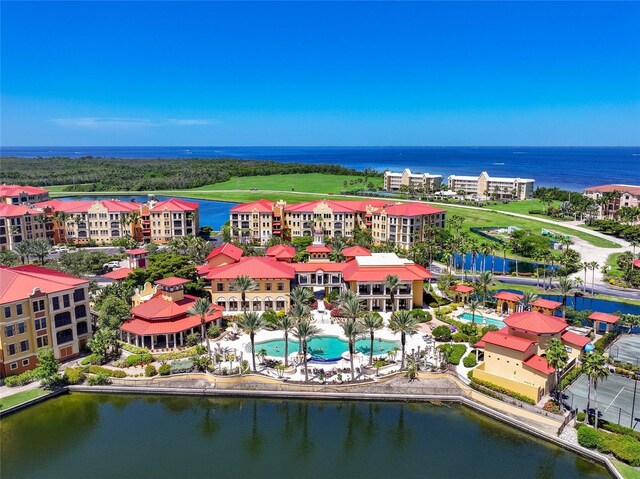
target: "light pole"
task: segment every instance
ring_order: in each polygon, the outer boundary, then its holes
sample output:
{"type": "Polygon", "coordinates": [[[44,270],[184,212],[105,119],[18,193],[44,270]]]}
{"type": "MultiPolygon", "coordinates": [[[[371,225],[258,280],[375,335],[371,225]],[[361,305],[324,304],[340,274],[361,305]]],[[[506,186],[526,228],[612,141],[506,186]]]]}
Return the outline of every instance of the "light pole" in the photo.
{"type": "Polygon", "coordinates": [[[639,373],[635,371],[634,377],[635,381],[634,382],[634,389],[632,406],[630,423],[631,422],[630,426],[633,430],[634,426],[634,419],[635,405],[637,386],[639,373]]]}

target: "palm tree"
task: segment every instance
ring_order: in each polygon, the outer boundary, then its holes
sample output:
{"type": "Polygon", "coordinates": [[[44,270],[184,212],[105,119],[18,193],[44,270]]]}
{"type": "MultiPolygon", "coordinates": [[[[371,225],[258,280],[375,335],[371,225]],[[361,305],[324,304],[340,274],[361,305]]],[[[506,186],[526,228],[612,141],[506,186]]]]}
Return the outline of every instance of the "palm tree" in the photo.
{"type": "Polygon", "coordinates": [[[313,291],[308,288],[298,286],[298,287],[292,289],[289,295],[292,304],[299,304],[307,306],[313,300],[314,296],[313,291]]]}
{"type": "Polygon", "coordinates": [[[257,373],[255,358],[255,334],[261,330],[264,326],[264,322],[261,317],[255,312],[248,312],[250,313],[245,313],[237,320],[237,326],[250,336],[252,359],[253,371],[257,373]]]}
{"type": "Polygon", "coordinates": [[[130,220],[132,237],[137,241],[138,239],[136,234],[136,230],[141,217],[139,212],[137,211],[132,211],[129,216],[130,220]]]}
{"type": "Polygon", "coordinates": [[[357,295],[353,290],[349,289],[344,289],[339,292],[338,299],[337,301],[339,305],[341,305],[350,299],[357,298],[357,295]]]}
{"type": "Polygon", "coordinates": [[[480,303],[478,300],[474,299],[468,303],[468,306],[472,314],[472,323],[476,324],[475,323],[475,314],[477,310],[479,307],[480,303]]]}
{"type": "Polygon", "coordinates": [[[418,331],[418,322],[412,312],[404,310],[401,310],[393,313],[389,322],[389,328],[395,333],[401,333],[401,339],[402,352],[401,363],[401,369],[404,369],[405,355],[406,334],[412,334],[418,331]]]}
{"type": "Polygon", "coordinates": [[[594,294],[595,271],[599,266],[599,265],[597,261],[593,261],[589,263],[589,268],[591,269],[592,273],[592,294],[594,294]]]}
{"type": "MultiPolygon", "coordinates": [[[[293,320],[294,324],[297,324],[301,321],[309,317],[309,310],[307,306],[300,303],[294,303],[290,309],[289,314],[293,320]]],[[[298,352],[301,353],[302,349],[302,342],[300,338],[297,339],[299,344],[298,348],[298,352]]]]}
{"type": "Polygon", "coordinates": [[[247,314],[246,293],[249,291],[256,290],[257,286],[256,282],[248,276],[244,275],[236,277],[236,278],[233,284],[236,291],[240,292],[243,311],[245,315],[247,314]]]}
{"type": "Polygon", "coordinates": [[[609,374],[609,371],[606,360],[601,354],[593,352],[586,355],[583,361],[582,370],[587,376],[589,380],[589,384],[587,400],[587,412],[586,417],[589,416],[590,403],[591,385],[593,384],[595,395],[595,415],[594,426],[597,431],[598,425],[598,411],[597,388],[598,381],[606,379],[609,374]]]}
{"type": "Polygon", "coordinates": [[[524,291],[523,294],[523,298],[521,302],[525,311],[530,309],[530,304],[538,299],[538,296],[534,293],[530,291],[524,291]]]}
{"type": "Polygon", "coordinates": [[[294,335],[297,336],[302,345],[303,359],[305,377],[305,381],[308,381],[307,355],[308,343],[313,336],[317,335],[320,331],[313,323],[310,318],[304,318],[298,321],[294,329],[294,335]]]}
{"type": "Polygon", "coordinates": [[[547,344],[546,349],[546,359],[550,366],[554,368],[555,372],[554,373],[555,376],[554,381],[557,393],[557,401],[559,402],[561,398],[561,392],[559,388],[559,370],[565,368],[568,362],[569,357],[564,345],[558,338],[551,338],[547,344]]]}
{"type": "Polygon", "coordinates": [[[588,262],[583,262],[579,265],[583,268],[584,272],[584,275],[583,292],[586,293],[587,276],[587,272],[590,267],[590,263],[588,262]]]}
{"type": "Polygon", "coordinates": [[[395,293],[400,283],[400,280],[398,276],[394,274],[390,274],[385,277],[384,287],[390,290],[391,308],[391,312],[393,313],[395,309],[395,293]]]}
{"type": "Polygon", "coordinates": [[[30,254],[37,257],[42,265],[44,265],[46,256],[51,248],[50,243],[46,239],[42,238],[38,238],[30,241],[29,246],[30,254]]]}
{"type": "Polygon", "coordinates": [[[358,337],[363,331],[360,323],[356,319],[352,318],[348,318],[342,325],[343,333],[347,337],[349,345],[350,362],[351,372],[351,378],[353,382],[355,379],[354,361],[355,347],[355,343],[358,337]]]}
{"type": "Polygon", "coordinates": [[[361,320],[364,329],[369,332],[370,338],[370,346],[369,365],[373,364],[373,351],[374,347],[375,331],[381,329],[383,326],[383,320],[380,314],[376,312],[370,311],[365,314],[361,320]]]}
{"type": "Polygon", "coordinates": [[[351,319],[356,320],[362,311],[362,304],[361,300],[357,297],[350,297],[341,303],[340,307],[344,315],[351,319]]]}
{"type": "Polygon", "coordinates": [[[480,274],[477,280],[478,287],[482,292],[482,299],[483,307],[487,306],[486,305],[486,299],[488,295],[488,290],[491,285],[493,281],[493,274],[489,271],[485,271],[480,274]]]}
{"type": "Polygon", "coordinates": [[[286,315],[279,316],[275,324],[277,329],[283,331],[284,335],[284,363],[285,367],[288,367],[288,358],[289,354],[288,347],[288,341],[289,333],[294,329],[296,322],[290,315],[286,315]]]}
{"type": "Polygon", "coordinates": [[[208,357],[211,357],[211,351],[209,346],[209,342],[206,330],[206,316],[210,311],[211,307],[211,303],[209,299],[205,298],[198,298],[192,307],[188,310],[187,314],[190,316],[199,316],[201,323],[201,334],[202,338],[205,338],[206,342],[207,353],[208,357]]]}
{"type": "Polygon", "coordinates": [[[22,263],[24,266],[26,260],[28,260],[31,253],[31,246],[29,240],[25,240],[15,244],[14,249],[15,253],[19,255],[22,263]]]}
{"type": "Polygon", "coordinates": [[[566,319],[566,301],[567,297],[574,287],[574,283],[573,280],[567,277],[561,277],[559,280],[556,288],[562,297],[563,311],[563,319],[566,319]]]}
{"type": "Polygon", "coordinates": [[[70,216],[68,213],[61,211],[57,211],[53,217],[53,218],[58,224],[58,239],[60,243],[66,243],[66,223],[70,216]]]}

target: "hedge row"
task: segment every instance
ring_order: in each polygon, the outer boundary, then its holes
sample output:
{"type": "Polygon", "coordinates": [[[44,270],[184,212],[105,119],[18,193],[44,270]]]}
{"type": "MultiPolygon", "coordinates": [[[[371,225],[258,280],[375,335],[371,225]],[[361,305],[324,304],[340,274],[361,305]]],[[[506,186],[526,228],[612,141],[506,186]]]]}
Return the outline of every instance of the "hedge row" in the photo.
{"type": "Polygon", "coordinates": [[[604,335],[594,343],[595,350],[603,353],[607,348],[620,334],[616,331],[611,331],[604,335]]]}
{"type": "Polygon", "coordinates": [[[564,390],[567,387],[580,375],[582,371],[580,366],[575,366],[572,370],[563,377],[560,382],[559,385],[560,390],[564,390]]]}
{"type": "Polygon", "coordinates": [[[472,353],[463,358],[463,365],[468,368],[472,368],[476,366],[477,365],[477,361],[474,353],[472,353]]]}
{"type": "Polygon", "coordinates": [[[445,356],[445,360],[450,364],[455,365],[459,365],[460,361],[462,357],[465,353],[467,349],[466,345],[462,344],[456,344],[452,345],[448,344],[438,346],[438,350],[439,349],[443,350],[445,356]]]}
{"type": "Polygon", "coordinates": [[[589,426],[583,425],[578,428],[578,441],[581,446],[592,449],[596,449],[601,452],[607,454],[609,453],[618,459],[634,467],[640,467],[640,442],[630,435],[612,433],[600,430],[597,431],[589,426]]]}
{"type": "Polygon", "coordinates": [[[527,396],[521,394],[516,392],[483,380],[478,379],[469,374],[469,377],[472,383],[472,385],[483,386],[483,387],[518,400],[528,404],[535,405],[535,401],[527,396]]]}
{"type": "Polygon", "coordinates": [[[151,353],[149,349],[145,347],[140,347],[127,343],[123,341],[119,341],[119,344],[121,348],[122,349],[133,354],[144,354],[151,353]]]}
{"type": "Polygon", "coordinates": [[[25,385],[35,381],[38,379],[37,375],[36,370],[29,370],[17,375],[11,376],[7,376],[4,380],[4,384],[8,387],[16,387],[25,385]]]}
{"type": "Polygon", "coordinates": [[[165,353],[155,354],[154,356],[155,360],[160,361],[167,361],[179,359],[189,358],[197,354],[197,346],[193,346],[195,347],[188,348],[184,350],[180,351],[165,353]]]}

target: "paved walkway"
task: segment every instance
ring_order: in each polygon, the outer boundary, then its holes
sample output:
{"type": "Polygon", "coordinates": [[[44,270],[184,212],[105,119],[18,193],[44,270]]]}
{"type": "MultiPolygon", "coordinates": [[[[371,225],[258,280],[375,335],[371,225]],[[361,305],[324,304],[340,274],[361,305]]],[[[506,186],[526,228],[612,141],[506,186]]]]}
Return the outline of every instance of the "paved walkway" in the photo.
{"type": "Polygon", "coordinates": [[[0,386],[0,398],[6,397],[20,392],[36,389],[40,386],[40,381],[36,381],[23,386],[14,387],[0,386]]]}

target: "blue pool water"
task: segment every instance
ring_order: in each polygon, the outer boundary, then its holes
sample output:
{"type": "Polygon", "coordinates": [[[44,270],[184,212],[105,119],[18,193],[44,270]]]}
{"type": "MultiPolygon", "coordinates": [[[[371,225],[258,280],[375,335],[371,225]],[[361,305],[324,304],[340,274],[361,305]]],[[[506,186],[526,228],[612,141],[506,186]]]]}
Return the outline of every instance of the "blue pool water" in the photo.
{"type": "MultiPolygon", "coordinates": [[[[504,322],[500,320],[488,317],[485,317],[481,315],[476,313],[475,316],[475,323],[479,324],[483,324],[492,325],[501,328],[505,326],[504,322]]],[[[463,314],[457,316],[459,319],[468,321],[473,322],[473,315],[467,312],[461,313],[463,314]]]]}
{"type": "MultiPolygon", "coordinates": [[[[331,336],[319,336],[311,339],[308,344],[309,352],[314,359],[325,361],[334,361],[339,360],[344,352],[348,351],[348,342],[337,337],[331,336]]],[[[263,349],[266,350],[268,356],[280,357],[284,357],[284,339],[277,339],[256,343],[255,346],[256,353],[263,349]]],[[[378,339],[374,339],[374,355],[381,355],[386,353],[396,347],[400,347],[400,342],[378,339]]],[[[366,355],[370,354],[370,340],[368,339],[360,339],[356,341],[356,350],[366,355]]],[[[289,339],[288,344],[288,350],[289,354],[293,353],[298,351],[298,341],[289,339]]],[[[247,351],[250,352],[251,345],[247,345],[247,351]]]]}

